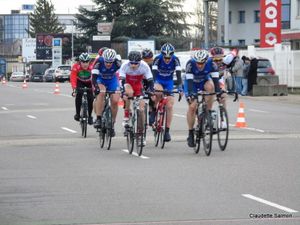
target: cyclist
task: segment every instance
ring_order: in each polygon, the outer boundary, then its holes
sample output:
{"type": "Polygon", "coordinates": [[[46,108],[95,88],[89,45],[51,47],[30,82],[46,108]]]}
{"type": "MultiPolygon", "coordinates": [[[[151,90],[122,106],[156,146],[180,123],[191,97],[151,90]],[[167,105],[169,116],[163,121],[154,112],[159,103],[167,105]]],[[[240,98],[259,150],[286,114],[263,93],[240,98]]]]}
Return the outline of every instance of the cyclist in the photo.
{"type": "MultiPolygon", "coordinates": [[[[210,49],[210,53],[213,61],[216,65],[219,73],[212,73],[212,77],[214,84],[215,88],[215,92],[220,92],[222,88],[224,91],[225,89],[225,83],[224,76],[224,72],[226,68],[223,63],[224,53],[224,49],[220,47],[214,47],[210,49]]],[[[221,103],[222,103],[225,108],[226,106],[226,94],[224,93],[222,94],[221,103]]]]}
{"type": "MultiPolygon", "coordinates": [[[[97,79],[96,79],[98,91],[99,93],[97,97],[96,104],[96,112],[97,118],[94,125],[95,128],[101,128],[101,119],[104,108],[105,91],[117,91],[120,89],[119,85],[119,81],[116,74],[117,70],[119,70],[121,63],[116,57],[116,51],[112,49],[106,49],[103,53],[102,57],[100,57],[94,66],[92,73],[93,75],[97,75],[97,79]]],[[[120,96],[118,93],[115,93],[110,96],[111,104],[112,115],[113,125],[115,122],[118,109],[118,103],[120,96]]],[[[113,127],[112,132],[112,137],[116,135],[113,127]]]]}
{"type": "MultiPolygon", "coordinates": [[[[154,88],[156,90],[160,90],[173,91],[174,87],[173,75],[176,70],[177,81],[178,83],[177,87],[179,92],[183,92],[182,91],[181,68],[179,59],[174,55],[175,48],[169,43],[165,43],[161,48],[161,54],[155,57],[152,68],[153,70],[153,75],[155,83],[154,88]]],[[[167,112],[167,121],[166,128],[164,136],[164,141],[168,142],[172,139],[169,132],[172,120],[173,114],[174,94],[170,93],[167,98],[168,98],[166,110],[167,112]]],[[[162,93],[157,92],[153,99],[156,106],[161,99],[162,93]]],[[[153,114],[152,115],[151,121],[154,121],[153,114]]]]}
{"type": "MultiPolygon", "coordinates": [[[[149,66],[152,72],[153,58],[153,53],[151,49],[150,49],[147,48],[142,50],[142,60],[146,62],[149,66]]],[[[149,117],[149,123],[150,127],[154,122],[155,118],[155,111],[154,102],[150,97],[149,100],[149,113],[148,111],[149,117]]],[[[142,81],[144,82],[144,86],[147,87],[147,80],[145,79],[142,81]]]]}
{"type": "MultiPolygon", "coordinates": [[[[72,66],[72,68],[70,77],[70,81],[73,91],[73,96],[75,96],[75,100],[76,114],[74,115],[74,119],[79,122],[80,116],[80,110],[82,102],[82,96],[84,94],[80,91],[76,91],[76,88],[81,88],[85,87],[92,88],[91,73],[92,67],[90,64],[90,57],[88,53],[82,53],[79,57],[79,61],[72,66]]],[[[89,91],[87,96],[88,100],[88,124],[93,124],[92,112],[93,108],[93,95],[92,91],[93,90],[89,91]]]]}
{"type": "MultiPolygon", "coordinates": [[[[125,102],[124,111],[124,125],[127,126],[130,114],[130,101],[127,97],[139,96],[143,96],[143,79],[147,80],[148,89],[153,92],[153,77],[150,68],[146,62],[142,61],[142,54],[138,51],[130,51],[128,56],[129,62],[123,63],[119,71],[120,78],[122,82],[122,86],[123,88],[124,94],[123,98],[125,102]]],[[[144,100],[140,100],[139,108],[142,113],[144,110],[144,104],[145,106],[144,100]]],[[[145,117],[142,117],[143,122],[145,117]]],[[[144,115],[144,113],[141,114],[144,115]]]]}
{"type": "MultiPolygon", "coordinates": [[[[213,62],[211,58],[209,58],[209,53],[205,50],[197,50],[192,57],[186,64],[186,78],[184,84],[184,89],[188,104],[189,104],[187,114],[187,121],[189,132],[187,140],[189,147],[195,147],[194,136],[194,127],[195,119],[196,115],[197,103],[195,99],[197,92],[204,90],[210,93],[213,93],[215,88],[211,76],[212,73],[217,72],[217,66],[213,62]]],[[[213,96],[206,96],[207,106],[210,111],[213,103],[213,96]]]]}

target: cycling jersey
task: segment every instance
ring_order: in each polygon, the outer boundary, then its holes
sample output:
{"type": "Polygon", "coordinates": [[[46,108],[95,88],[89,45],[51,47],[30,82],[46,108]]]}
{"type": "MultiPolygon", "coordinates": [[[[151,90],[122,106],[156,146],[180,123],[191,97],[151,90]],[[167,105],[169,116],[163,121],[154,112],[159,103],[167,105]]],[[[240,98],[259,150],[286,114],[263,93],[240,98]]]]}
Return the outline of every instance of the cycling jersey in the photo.
{"type": "Polygon", "coordinates": [[[209,58],[205,64],[203,69],[198,68],[197,64],[195,60],[191,59],[187,62],[186,69],[186,79],[184,83],[184,91],[187,96],[189,94],[188,85],[188,80],[191,79],[193,80],[193,90],[189,90],[195,93],[198,91],[204,90],[204,86],[205,82],[212,79],[213,78],[218,77],[219,79],[219,74],[218,69],[215,63],[214,64],[211,58],[209,58]]]}
{"type": "Polygon", "coordinates": [[[120,78],[125,80],[126,83],[130,84],[134,92],[134,96],[138,96],[142,95],[143,82],[143,79],[147,79],[148,80],[153,78],[149,65],[146,62],[142,61],[141,61],[139,65],[136,69],[132,69],[130,66],[130,62],[123,63],[119,71],[120,78]]]}
{"type": "Polygon", "coordinates": [[[89,85],[91,84],[91,75],[92,65],[89,65],[88,69],[86,69],[86,70],[81,67],[80,62],[73,65],[71,71],[70,80],[72,88],[75,89],[77,86],[77,82],[78,80],[89,85]]]}
{"type": "Polygon", "coordinates": [[[167,64],[163,59],[163,55],[161,54],[157,56],[156,56],[153,62],[153,66],[152,67],[153,71],[156,70],[157,70],[157,75],[156,73],[155,81],[166,80],[174,82],[173,81],[173,77],[174,71],[181,71],[181,68],[179,59],[174,55],[173,54],[169,62],[167,64]]]}
{"type": "Polygon", "coordinates": [[[102,84],[106,87],[108,91],[116,91],[119,87],[119,81],[117,76],[116,73],[119,70],[121,62],[120,61],[116,59],[112,64],[110,68],[106,67],[105,62],[103,57],[99,57],[93,68],[92,73],[95,80],[96,78],[96,84],[102,84]]]}

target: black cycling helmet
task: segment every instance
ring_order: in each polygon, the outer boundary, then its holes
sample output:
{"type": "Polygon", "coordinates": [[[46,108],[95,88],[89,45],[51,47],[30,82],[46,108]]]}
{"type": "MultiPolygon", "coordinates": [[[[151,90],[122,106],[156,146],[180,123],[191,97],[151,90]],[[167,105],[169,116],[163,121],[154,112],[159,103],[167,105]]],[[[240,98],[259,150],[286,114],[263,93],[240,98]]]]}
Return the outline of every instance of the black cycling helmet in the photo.
{"type": "Polygon", "coordinates": [[[152,58],[153,58],[153,53],[151,49],[146,49],[148,48],[144,49],[143,48],[142,55],[143,60],[144,59],[149,58],[147,59],[152,58]]]}
{"type": "Polygon", "coordinates": [[[142,60],[142,56],[140,52],[138,51],[130,51],[128,57],[129,61],[132,62],[140,62],[142,60]]]}

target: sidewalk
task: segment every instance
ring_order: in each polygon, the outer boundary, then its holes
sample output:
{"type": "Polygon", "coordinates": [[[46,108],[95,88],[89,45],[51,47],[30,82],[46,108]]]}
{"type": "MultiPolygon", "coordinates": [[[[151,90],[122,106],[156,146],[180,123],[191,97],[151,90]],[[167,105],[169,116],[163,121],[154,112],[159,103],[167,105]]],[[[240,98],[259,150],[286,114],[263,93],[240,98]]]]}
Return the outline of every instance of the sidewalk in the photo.
{"type": "Polygon", "coordinates": [[[289,96],[239,96],[239,99],[247,99],[257,101],[263,101],[276,102],[287,103],[296,104],[294,103],[300,104],[300,95],[292,94],[287,95],[289,96]]]}

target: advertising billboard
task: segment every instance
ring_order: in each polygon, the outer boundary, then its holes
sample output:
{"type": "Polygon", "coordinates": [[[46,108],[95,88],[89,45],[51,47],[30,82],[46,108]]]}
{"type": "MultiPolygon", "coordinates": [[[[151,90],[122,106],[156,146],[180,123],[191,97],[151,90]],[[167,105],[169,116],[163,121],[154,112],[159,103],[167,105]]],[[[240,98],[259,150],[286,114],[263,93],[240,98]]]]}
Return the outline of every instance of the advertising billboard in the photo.
{"type": "Polygon", "coordinates": [[[53,38],[61,38],[62,42],[62,58],[64,61],[72,58],[72,35],[70,34],[52,34],[40,33],[36,35],[36,59],[39,60],[52,60],[52,42],[53,38]]]}
{"type": "Polygon", "coordinates": [[[36,59],[36,52],[35,54],[36,46],[36,39],[34,38],[26,38],[22,39],[22,57],[25,58],[26,58],[26,62],[28,62],[35,61],[36,59]]]}
{"type": "Polygon", "coordinates": [[[281,43],[281,0],[260,0],[260,19],[261,17],[260,26],[260,47],[272,47],[277,43],[281,43]]]}

